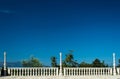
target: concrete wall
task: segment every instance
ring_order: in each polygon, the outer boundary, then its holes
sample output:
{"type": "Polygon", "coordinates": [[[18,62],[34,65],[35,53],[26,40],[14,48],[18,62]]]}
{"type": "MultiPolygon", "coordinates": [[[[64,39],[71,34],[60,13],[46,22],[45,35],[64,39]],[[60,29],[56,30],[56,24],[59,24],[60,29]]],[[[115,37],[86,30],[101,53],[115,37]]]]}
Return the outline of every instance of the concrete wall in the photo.
{"type": "Polygon", "coordinates": [[[47,77],[49,76],[39,77],[30,76],[28,77],[24,77],[20,76],[22,77],[0,77],[0,79],[120,79],[120,76],[61,76],[63,77],[59,76],[51,76],[47,77]]]}

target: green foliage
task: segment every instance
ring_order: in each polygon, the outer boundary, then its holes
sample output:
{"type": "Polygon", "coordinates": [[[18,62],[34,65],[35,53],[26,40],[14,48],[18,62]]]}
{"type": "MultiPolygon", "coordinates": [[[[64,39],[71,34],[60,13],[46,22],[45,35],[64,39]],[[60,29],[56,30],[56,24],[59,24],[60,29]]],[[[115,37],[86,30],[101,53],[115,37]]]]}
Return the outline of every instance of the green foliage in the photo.
{"type": "Polygon", "coordinates": [[[89,64],[85,62],[81,62],[79,65],[79,67],[92,67],[92,64],[89,64]]]}
{"type": "Polygon", "coordinates": [[[63,61],[62,64],[63,67],[67,67],[67,65],[65,61],[63,61]]]}
{"type": "Polygon", "coordinates": [[[74,59],[74,57],[72,53],[73,53],[73,50],[69,50],[69,52],[66,56],[65,60],[63,62],[63,67],[78,67],[79,65],[74,59]]]}
{"type": "MultiPolygon", "coordinates": [[[[75,60],[74,59],[73,53],[74,51],[73,50],[69,50],[69,51],[62,63],[62,66],[65,67],[107,67],[109,66],[105,64],[103,60],[102,63],[100,60],[96,58],[93,62],[89,64],[90,63],[82,62],[80,64],[75,60]]],[[[55,57],[51,57],[51,64],[53,67],[57,67],[58,66],[56,60],[56,58],[55,57]]],[[[120,63],[120,59],[119,62],[120,63]]],[[[118,65],[120,66],[120,64],[118,65]]]]}
{"type": "Polygon", "coordinates": [[[106,67],[108,65],[105,65],[104,61],[102,62],[98,59],[97,58],[93,61],[92,66],[95,67],[106,67]]]}
{"type": "Polygon", "coordinates": [[[65,62],[68,67],[71,67],[73,64],[73,58],[74,60],[72,53],[70,53],[66,55],[65,62]]]}
{"type": "Polygon", "coordinates": [[[57,67],[58,65],[57,64],[56,57],[52,56],[54,57],[51,57],[51,66],[53,67],[57,67]]]}
{"type": "Polygon", "coordinates": [[[23,60],[22,62],[22,66],[25,67],[39,67],[43,66],[41,62],[40,64],[40,62],[37,58],[33,57],[31,57],[31,58],[27,60],[23,60]]]}

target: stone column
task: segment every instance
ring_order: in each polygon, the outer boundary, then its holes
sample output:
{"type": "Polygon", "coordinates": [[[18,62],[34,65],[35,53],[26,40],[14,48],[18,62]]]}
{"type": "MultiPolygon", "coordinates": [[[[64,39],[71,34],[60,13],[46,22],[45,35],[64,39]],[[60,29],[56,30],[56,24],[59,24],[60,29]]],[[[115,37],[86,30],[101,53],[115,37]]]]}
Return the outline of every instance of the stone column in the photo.
{"type": "Polygon", "coordinates": [[[116,70],[115,67],[116,69],[115,58],[115,53],[113,53],[113,75],[116,75],[116,70]]]}
{"type": "Polygon", "coordinates": [[[62,53],[60,51],[60,70],[59,75],[62,76],[62,53]]]}
{"type": "Polygon", "coordinates": [[[6,64],[6,52],[4,52],[4,65],[3,63],[4,69],[4,76],[7,76],[6,64]]]}

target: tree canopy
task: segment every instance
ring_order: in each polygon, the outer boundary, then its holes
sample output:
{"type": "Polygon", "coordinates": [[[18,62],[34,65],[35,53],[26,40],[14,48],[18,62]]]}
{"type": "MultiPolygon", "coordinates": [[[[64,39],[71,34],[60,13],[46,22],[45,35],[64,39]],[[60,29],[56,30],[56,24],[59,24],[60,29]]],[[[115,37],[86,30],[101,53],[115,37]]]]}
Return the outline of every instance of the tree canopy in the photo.
{"type": "Polygon", "coordinates": [[[108,65],[105,65],[104,61],[102,62],[98,59],[97,58],[93,61],[92,66],[95,67],[106,67],[108,65]]]}
{"type": "Polygon", "coordinates": [[[43,66],[42,63],[37,59],[39,58],[31,57],[29,58],[31,59],[23,60],[22,62],[22,66],[25,67],[39,67],[43,66]]]}
{"type": "MultiPolygon", "coordinates": [[[[92,63],[88,63],[83,61],[84,62],[79,63],[75,60],[74,59],[73,50],[69,50],[68,54],[66,54],[65,58],[62,63],[62,66],[65,67],[105,67],[109,66],[105,64],[103,60],[102,63],[97,57],[92,63]]],[[[56,62],[56,58],[55,57],[51,57],[51,66],[53,67],[58,66],[56,62]]]]}
{"type": "Polygon", "coordinates": [[[51,57],[51,66],[53,67],[57,67],[58,65],[57,64],[56,57],[52,56],[54,57],[51,57]]]}

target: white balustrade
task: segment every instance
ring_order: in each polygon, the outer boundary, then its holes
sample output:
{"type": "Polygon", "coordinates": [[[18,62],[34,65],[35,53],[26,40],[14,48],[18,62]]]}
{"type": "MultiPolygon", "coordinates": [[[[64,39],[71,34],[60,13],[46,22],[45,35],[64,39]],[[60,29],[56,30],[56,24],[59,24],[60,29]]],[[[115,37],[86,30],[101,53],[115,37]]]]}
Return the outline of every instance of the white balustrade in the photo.
{"type": "Polygon", "coordinates": [[[18,67],[14,68],[8,68],[9,74],[12,76],[57,76],[58,74],[58,68],[54,68],[50,67],[52,68],[46,67],[27,67],[23,68],[25,67],[17,68],[18,67]]]}
{"type": "MultiPolygon", "coordinates": [[[[17,68],[13,67],[15,68],[8,68],[8,73],[12,76],[58,76],[59,74],[58,68],[48,67],[17,67],[19,68],[15,67],[17,68]]],[[[107,75],[105,76],[109,75],[113,75],[113,69],[108,67],[104,68],[99,68],[101,67],[97,68],[92,68],[94,67],[88,68],[89,67],[83,68],[81,67],[77,68],[79,67],[75,68],[71,68],[68,67],[64,68],[63,69],[63,76],[85,76],[98,75],[103,76],[107,75]]],[[[120,75],[120,68],[116,68],[116,75],[120,75]]],[[[0,70],[1,71],[1,68],[0,70]]],[[[0,73],[1,75],[1,72],[0,73]]]]}
{"type": "MultiPolygon", "coordinates": [[[[67,76],[76,76],[85,75],[83,76],[90,75],[112,75],[112,71],[111,73],[112,69],[113,68],[64,68],[64,75],[67,76]]],[[[116,70],[119,71],[119,75],[120,73],[120,69],[116,70]]]]}

